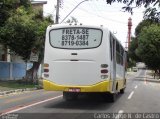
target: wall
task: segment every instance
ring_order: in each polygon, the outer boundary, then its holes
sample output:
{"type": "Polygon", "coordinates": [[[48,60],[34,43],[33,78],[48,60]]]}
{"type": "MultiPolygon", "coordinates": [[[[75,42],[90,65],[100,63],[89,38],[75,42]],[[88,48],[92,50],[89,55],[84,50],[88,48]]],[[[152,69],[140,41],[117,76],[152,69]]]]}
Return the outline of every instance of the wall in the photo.
{"type": "Polygon", "coordinates": [[[26,74],[26,64],[24,63],[19,63],[5,62],[0,61],[0,80],[11,80],[22,79],[26,74]]]}
{"type": "MultiPolygon", "coordinates": [[[[26,63],[28,64],[24,63],[20,63],[10,62],[0,61],[0,80],[16,80],[21,79],[26,76],[26,71],[30,69],[31,67],[32,69],[33,63],[26,63]]],[[[42,65],[40,65],[38,72],[38,78],[41,78],[42,77],[43,69],[42,65]]]]}

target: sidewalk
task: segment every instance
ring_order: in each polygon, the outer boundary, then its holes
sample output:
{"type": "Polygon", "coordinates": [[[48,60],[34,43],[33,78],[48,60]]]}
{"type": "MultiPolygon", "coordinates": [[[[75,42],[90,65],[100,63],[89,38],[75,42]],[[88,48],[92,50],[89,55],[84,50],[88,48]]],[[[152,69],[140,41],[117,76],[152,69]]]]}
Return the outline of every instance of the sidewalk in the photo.
{"type": "Polygon", "coordinates": [[[137,72],[130,71],[126,73],[126,77],[127,79],[131,77],[134,77],[134,75],[137,80],[141,80],[144,81],[144,80],[148,82],[160,83],[160,81],[159,77],[156,77],[154,80],[153,74],[151,70],[146,70],[146,71],[143,77],[138,77],[140,76],[136,77],[137,72]]]}
{"type": "Polygon", "coordinates": [[[159,77],[155,77],[155,80],[153,74],[151,70],[147,70],[146,73],[146,78],[145,76],[146,80],[146,81],[151,82],[160,83],[160,81],[159,77]]]}
{"type": "Polygon", "coordinates": [[[39,89],[37,85],[31,85],[21,84],[16,82],[8,81],[0,81],[0,96],[8,95],[11,94],[16,93],[14,94],[23,92],[27,91],[31,91],[39,89]]]}
{"type": "Polygon", "coordinates": [[[30,91],[37,90],[37,88],[27,88],[25,89],[20,89],[10,90],[4,91],[0,91],[0,97],[6,95],[13,94],[22,93],[20,92],[30,91]]]}

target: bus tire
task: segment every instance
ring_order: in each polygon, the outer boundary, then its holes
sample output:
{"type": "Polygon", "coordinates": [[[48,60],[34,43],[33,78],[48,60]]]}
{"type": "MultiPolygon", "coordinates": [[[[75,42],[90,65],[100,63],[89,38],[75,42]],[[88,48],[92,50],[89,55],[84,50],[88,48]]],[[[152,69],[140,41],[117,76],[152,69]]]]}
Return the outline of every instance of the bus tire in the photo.
{"type": "Polygon", "coordinates": [[[124,88],[123,88],[120,90],[120,94],[124,94],[126,86],[126,78],[124,81],[124,88]]]}
{"type": "Polygon", "coordinates": [[[66,99],[64,100],[69,101],[76,100],[78,96],[76,93],[70,92],[63,92],[63,99],[66,99]]]}
{"type": "Polygon", "coordinates": [[[116,101],[117,94],[115,93],[110,93],[109,98],[111,100],[108,100],[112,103],[116,101]]]}
{"type": "Polygon", "coordinates": [[[120,94],[124,94],[125,90],[125,88],[123,88],[120,90],[120,94]]]}

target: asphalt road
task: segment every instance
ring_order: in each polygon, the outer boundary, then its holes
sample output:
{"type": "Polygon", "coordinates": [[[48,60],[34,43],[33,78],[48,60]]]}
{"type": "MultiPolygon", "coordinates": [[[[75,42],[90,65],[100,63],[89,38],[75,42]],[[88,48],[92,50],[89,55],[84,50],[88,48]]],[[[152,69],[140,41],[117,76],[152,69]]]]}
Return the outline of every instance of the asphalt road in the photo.
{"type": "Polygon", "coordinates": [[[111,119],[109,118],[120,119],[134,118],[143,119],[141,118],[148,119],[150,118],[155,119],[160,119],[160,112],[160,82],[151,78],[151,77],[146,76],[146,70],[140,70],[137,72],[132,73],[132,75],[128,75],[127,80],[127,87],[124,94],[118,94],[117,99],[114,103],[105,102],[101,96],[97,95],[82,95],[78,100],[72,101],[65,101],[62,97],[62,92],[52,92],[40,90],[36,91],[26,92],[22,94],[16,94],[8,96],[0,97],[0,111],[2,119],[6,119],[9,117],[13,119],[51,119],[102,119],[106,118],[111,119]]]}

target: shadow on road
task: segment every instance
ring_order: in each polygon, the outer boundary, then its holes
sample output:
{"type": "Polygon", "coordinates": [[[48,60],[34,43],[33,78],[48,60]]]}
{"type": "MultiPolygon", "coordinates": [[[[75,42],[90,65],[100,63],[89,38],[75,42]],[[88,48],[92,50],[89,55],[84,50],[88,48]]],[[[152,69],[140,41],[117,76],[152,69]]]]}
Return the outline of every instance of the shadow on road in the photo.
{"type": "Polygon", "coordinates": [[[80,110],[78,109],[83,110],[93,110],[91,111],[99,109],[100,110],[106,110],[112,106],[120,99],[122,95],[120,94],[117,95],[117,98],[115,102],[114,103],[110,103],[104,100],[105,99],[101,96],[103,95],[95,94],[90,94],[88,95],[79,95],[78,99],[71,101],[66,101],[63,99],[62,101],[55,103],[57,104],[53,103],[53,104],[51,103],[45,106],[45,108],[54,108],[69,109],[80,110]]]}

